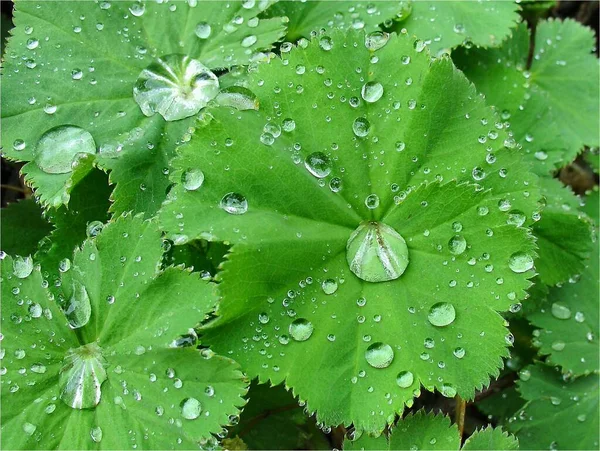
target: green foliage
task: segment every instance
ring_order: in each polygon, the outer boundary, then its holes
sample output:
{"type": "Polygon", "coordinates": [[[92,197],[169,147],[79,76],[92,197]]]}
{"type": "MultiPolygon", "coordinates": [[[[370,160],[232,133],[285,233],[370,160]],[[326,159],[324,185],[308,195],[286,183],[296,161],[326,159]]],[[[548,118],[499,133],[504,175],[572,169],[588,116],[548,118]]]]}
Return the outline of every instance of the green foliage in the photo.
{"type": "Polygon", "coordinates": [[[504,432],[499,428],[495,429],[491,427],[475,431],[465,443],[462,449],[458,428],[450,423],[450,419],[442,415],[436,415],[422,411],[409,415],[400,421],[388,436],[371,437],[366,434],[354,441],[346,440],[344,444],[344,450],[460,450],[514,450],[519,449],[519,444],[515,437],[504,432]]]}
{"type": "Polygon", "coordinates": [[[7,339],[3,340],[2,417],[2,448],[35,449],[123,449],[134,446],[163,449],[210,440],[243,404],[246,385],[238,366],[229,359],[174,344],[179,334],[185,333],[212,308],[215,300],[213,287],[192,274],[172,267],[160,272],[156,269],[162,253],[156,223],[129,217],[121,218],[105,227],[97,237],[87,240],[75,253],[70,267],[63,267],[60,291],[57,296],[50,296],[39,267],[19,257],[5,257],[2,266],[2,331],[7,339]]]}
{"type": "Polygon", "coordinates": [[[583,450],[598,449],[599,444],[597,431],[599,427],[599,383],[597,374],[582,377],[574,379],[564,377],[553,368],[542,364],[537,364],[522,371],[519,383],[519,390],[524,399],[528,401],[509,423],[509,429],[519,437],[520,445],[523,449],[579,449],[583,450]]]}
{"type": "Polygon", "coordinates": [[[469,0],[460,2],[420,1],[413,2],[411,13],[398,25],[402,28],[406,28],[409,34],[414,35],[426,42],[434,56],[461,45],[467,46],[498,47],[508,36],[519,20],[517,3],[493,0],[479,1],[469,0]]]}
{"type": "Polygon", "coordinates": [[[597,449],[599,352],[598,231],[599,66],[593,29],[557,15],[589,16],[592,4],[545,1],[446,1],[106,0],[72,2],[17,0],[2,65],[2,156],[21,163],[2,170],[10,185],[17,166],[34,197],[9,204],[1,213],[2,306],[0,344],[2,449],[462,449],[519,449],[561,449],[597,449]]]}
{"type": "Polygon", "coordinates": [[[33,199],[26,199],[19,202],[12,203],[6,208],[2,209],[1,216],[1,239],[3,251],[10,254],[16,254],[24,256],[34,254],[37,248],[38,242],[50,232],[51,227],[47,220],[44,219],[41,208],[35,202],[33,199]]]}
{"type": "Polygon", "coordinates": [[[223,300],[218,309],[219,321],[203,332],[210,345],[241,362],[252,377],[279,383],[285,380],[325,424],[353,423],[357,429],[379,430],[418,393],[420,384],[453,397],[456,392],[469,398],[501,364],[500,357],[507,355],[506,328],[495,310],[506,310],[524,296],[534,254],[532,238],[502,210],[511,210],[514,216],[529,214],[536,204],[535,178],[520,184],[512,180],[529,177],[523,164],[502,145],[506,136],[501,128],[493,141],[496,157],[486,161],[487,151],[477,139],[482,130],[494,130],[495,118],[447,59],[429,65],[429,56],[414,49],[412,40],[406,36],[394,37],[377,52],[378,64],[368,64],[372,52],[363,45],[363,33],[331,33],[332,50],[323,50],[318,37],[304,50],[296,49],[250,78],[248,85],[258,94],[261,111],[236,112],[224,107],[207,110],[210,120],[173,163],[174,187],[161,213],[162,224],[176,243],[201,238],[230,242],[234,245],[220,275],[223,300]],[[381,221],[399,232],[407,243],[410,262],[405,273],[392,282],[367,283],[348,271],[346,245],[354,229],[364,221],[381,221]],[[437,327],[427,318],[434,304],[450,300],[457,319],[448,327],[437,327]],[[379,342],[392,347],[379,349],[394,358],[387,368],[369,366],[364,354],[379,342]],[[191,168],[201,168],[205,176],[203,187],[191,190],[178,183],[191,168]],[[382,83],[384,98],[368,103],[363,72],[375,83],[382,83]],[[303,320],[315,327],[309,340],[296,343],[292,329],[303,320]],[[337,383],[326,390],[304,374],[307,369],[337,383]],[[411,372],[415,382],[398,388],[397,375],[405,370],[411,372]],[[369,122],[368,137],[355,136],[356,119],[369,122]],[[444,98],[433,87],[450,80],[454,93],[444,98]],[[347,81],[335,94],[351,103],[337,106],[339,100],[328,95],[342,77],[347,81]],[[315,149],[323,149],[326,167],[312,167],[315,149]],[[360,72],[344,67],[347,61],[364,61],[360,72]],[[521,256],[524,266],[511,271],[508,261],[521,256]],[[397,77],[413,79],[411,86],[395,84],[397,77]],[[467,182],[476,182],[495,191],[478,190],[467,182]],[[436,287],[435,291],[421,290],[422,285],[436,287]],[[328,401],[332,395],[340,401],[334,405],[328,401]],[[306,362],[301,356],[319,356],[306,362]],[[367,206],[376,196],[378,205],[367,206]],[[408,65],[396,57],[404,54],[408,65]],[[251,339],[261,329],[258,342],[251,339]],[[419,104],[410,97],[419,94],[419,104]],[[332,135],[332,126],[342,131],[332,135]],[[404,330],[400,338],[393,331],[404,330]],[[394,186],[408,187],[400,192],[394,186]]]}

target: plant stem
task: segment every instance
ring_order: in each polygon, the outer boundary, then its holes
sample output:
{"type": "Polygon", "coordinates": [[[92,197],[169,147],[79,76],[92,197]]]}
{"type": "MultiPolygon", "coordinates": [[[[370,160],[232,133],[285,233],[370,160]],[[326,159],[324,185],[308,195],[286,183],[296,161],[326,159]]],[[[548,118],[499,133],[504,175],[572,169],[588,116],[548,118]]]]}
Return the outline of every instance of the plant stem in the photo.
{"type": "Polygon", "coordinates": [[[461,440],[462,441],[464,430],[465,417],[466,405],[466,401],[457,395],[455,398],[456,403],[455,412],[455,422],[458,428],[461,440]]]}

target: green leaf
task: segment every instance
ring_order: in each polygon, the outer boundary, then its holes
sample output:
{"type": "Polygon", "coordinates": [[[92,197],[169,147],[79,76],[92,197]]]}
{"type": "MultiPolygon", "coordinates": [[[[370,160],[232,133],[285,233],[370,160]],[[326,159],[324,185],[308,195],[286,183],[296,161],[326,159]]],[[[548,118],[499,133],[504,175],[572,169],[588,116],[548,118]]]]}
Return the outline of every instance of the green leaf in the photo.
{"type": "Polygon", "coordinates": [[[461,45],[488,47],[497,47],[507,38],[520,19],[518,12],[520,7],[512,1],[471,1],[457,2],[419,1],[412,2],[412,10],[405,20],[399,24],[399,28],[405,28],[410,35],[414,35],[426,43],[434,56],[461,45]]]}
{"type": "Polygon", "coordinates": [[[377,449],[382,450],[407,450],[411,449],[430,450],[458,450],[460,446],[460,438],[457,427],[451,424],[450,419],[443,415],[436,415],[432,413],[426,413],[421,410],[402,419],[391,432],[389,438],[384,435],[375,438],[364,434],[358,439],[354,441],[346,440],[343,445],[345,450],[377,449]]]}
{"type": "Polygon", "coordinates": [[[500,49],[481,49],[459,50],[452,55],[455,62],[475,84],[480,92],[484,93],[489,103],[496,106],[506,120],[510,120],[514,137],[522,146],[524,151],[537,161],[538,172],[548,171],[572,161],[584,145],[598,146],[599,126],[600,121],[598,107],[599,87],[597,82],[599,66],[594,51],[596,41],[593,31],[573,20],[558,21],[553,19],[537,23],[531,67],[527,67],[530,37],[526,25],[522,23],[500,49]]]}
{"type": "Polygon", "coordinates": [[[554,285],[567,281],[572,277],[579,275],[584,268],[592,247],[591,234],[591,224],[589,218],[580,211],[581,200],[572,192],[570,188],[565,186],[557,179],[542,175],[540,179],[541,190],[547,202],[541,214],[541,219],[533,225],[533,231],[537,239],[539,257],[536,261],[536,266],[541,282],[548,285],[554,285]]]}
{"type": "Polygon", "coordinates": [[[51,227],[47,220],[43,218],[42,211],[33,199],[26,199],[13,203],[2,209],[1,216],[1,234],[2,250],[7,254],[30,255],[34,254],[37,248],[39,241],[47,235],[50,231],[51,227]]]}
{"type": "Polygon", "coordinates": [[[175,185],[160,215],[161,226],[177,244],[201,238],[232,243],[232,250],[221,272],[219,319],[202,333],[215,349],[240,361],[251,377],[289,385],[324,425],[354,424],[358,430],[379,431],[420,392],[420,386],[469,398],[495,374],[507,352],[506,329],[499,312],[524,298],[535,247],[527,230],[510,223],[504,210],[518,210],[528,218],[536,207],[536,180],[515,154],[503,147],[506,131],[495,127],[496,118],[447,58],[431,63],[429,55],[414,48],[413,38],[393,36],[375,55],[364,46],[364,33],[331,33],[332,50],[321,49],[318,36],[304,49],[295,49],[251,75],[249,85],[260,99],[260,110],[240,112],[226,108],[209,109],[210,123],[197,133],[172,164],[175,185]],[[190,170],[203,170],[204,184],[199,189],[187,189],[178,181],[190,170]],[[357,278],[355,261],[388,279],[375,284],[357,278]],[[393,261],[404,240],[410,263],[403,274],[393,261]],[[353,240],[365,238],[365,250],[347,254],[345,246],[358,228],[353,240]],[[411,371],[412,381],[399,386],[397,378],[402,371],[411,371]],[[492,129],[498,133],[484,146],[477,138],[492,129]],[[359,135],[368,129],[367,137],[355,135],[357,118],[362,123],[359,135]],[[521,268],[509,269],[512,255],[521,268]]]}
{"type": "Polygon", "coordinates": [[[270,387],[266,384],[259,384],[253,383],[250,387],[247,398],[250,399],[245,407],[238,424],[230,428],[228,437],[242,439],[249,449],[261,450],[278,449],[330,449],[331,445],[322,431],[316,426],[314,418],[310,418],[305,415],[302,408],[292,394],[281,385],[274,387],[270,387]]]}
{"type": "MultiPolygon", "coordinates": [[[[231,2],[227,9],[219,1],[159,2],[78,2],[69,4],[59,1],[50,1],[39,4],[20,0],[16,5],[15,25],[4,65],[2,108],[4,153],[10,159],[29,162],[23,169],[28,183],[34,187],[43,205],[56,207],[68,203],[70,191],[91,168],[91,162],[111,170],[111,182],[116,184],[113,209],[117,213],[132,210],[152,215],[159,207],[168,186],[168,163],[174,148],[194,124],[194,113],[180,121],[166,122],[161,115],[145,116],[134,99],[133,90],[142,71],[166,55],[181,54],[196,59],[212,70],[248,63],[260,49],[269,49],[285,32],[284,18],[256,19],[268,2],[231,2]],[[68,167],[60,174],[46,172],[39,167],[39,156],[33,162],[36,149],[40,152],[39,139],[50,129],[67,124],[78,127],[90,133],[98,153],[69,173],[68,167]]],[[[69,150],[77,148],[67,141],[62,147],[54,146],[54,160],[63,156],[68,160],[69,150]]]]}
{"type": "Polygon", "coordinates": [[[99,170],[93,170],[74,188],[69,205],[58,208],[49,212],[50,221],[54,224],[54,229],[42,244],[36,256],[42,266],[44,271],[50,273],[50,279],[57,279],[59,263],[64,259],[72,256],[74,248],[80,245],[86,239],[88,224],[98,221],[104,224],[109,218],[108,212],[110,205],[109,198],[111,191],[107,175],[99,170]]]}
{"type": "Polygon", "coordinates": [[[591,259],[586,265],[585,269],[577,279],[565,284],[561,288],[556,287],[551,289],[547,301],[538,312],[527,316],[533,325],[541,329],[535,335],[535,343],[540,349],[540,354],[549,355],[547,362],[561,366],[563,371],[576,376],[600,370],[598,347],[600,309],[600,297],[598,291],[599,281],[598,276],[600,268],[599,263],[599,255],[600,251],[597,240],[593,247],[591,259]]]}
{"type": "MultiPolygon", "coordinates": [[[[388,437],[382,435],[376,438],[365,434],[355,441],[345,440],[344,445],[344,450],[458,450],[460,446],[460,438],[457,426],[450,423],[450,419],[445,416],[419,411],[414,414],[411,414],[399,421],[388,437]]],[[[515,438],[500,429],[489,426],[484,429],[475,431],[466,441],[461,450],[514,450],[519,449],[518,442],[515,438]]]]}
{"type": "Polygon", "coordinates": [[[493,428],[489,426],[484,429],[477,430],[467,439],[461,450],[519,450],[519,441],[512,435],[510,435],[499,428],[493,428]]]}
{"type": "Polygon", "coordinates": [[[516,434],[523,449],[547,449],[551,448],[576,450],[597,449],[599,445],[597,430],[599,426],[599,389],[598,376],[595,374],[574,379],[564,380],[560,373],[553,368],[542,364],[536,364],[521,373],[521,381],[519,381],[519,389],[522,395],[528,402],[515,416],[509,424],[509,429],[516,434]]]}
{"type": "Polygon", "coordinates": [[[513,385],[490,396],[477,402],[476,405],[478,409],[487,416],[489,420],[494,420],[495,424],[505,425],[509,418],[513,416],[515,412],[521,408],[525,402],[520,396],[516,389],[516,386],[513,385]]]}
{"type": "Polygon", "coordinates": [[[370,31],[376,29],[378,25],[400,19],[411,12],[408,2],[395,0],[397,1],[382,1],[373,3],[358,1],[312,1],[308,2],[292,1],[280,1],[271,6],[265,13],[269,17],[287,16],[289,20],[286,37],[287,41],[295,41],[302,37],[309,38],[311,33],[322,28],[332,29],[337,28],[347,29],[351,27],[356,29],[360,28],[370,31]]]}
{"type": "Polygon", "coordinates": [[[154,222],[143,222],[141,218],[123,217],[106,226],[96,238],[88,240],[75,253],[72,267],[63,273],[59,295],[51,297],[39,268],[31,262],[5,257],[2,266],[2,344],[3,366],[2,389],[2,447],[16,449],[123,449],[131,447],[162,449],[193,446],[200,441],[213,440],[210,433],[220,433],[221,428],[244,402],[246,383],[236,363],[207,351],[201,353],[192,347],[174,347],[174,338],[185,332],[211,310],[216,299],[212,285],[187,272],[174,268],[157,271],[161,254],[159,233],[154,222]],[[63,314],[58,305],[63,305],[67,314],[63,314]],[[65,385],[70,378],[72,385],[65,385]]]}

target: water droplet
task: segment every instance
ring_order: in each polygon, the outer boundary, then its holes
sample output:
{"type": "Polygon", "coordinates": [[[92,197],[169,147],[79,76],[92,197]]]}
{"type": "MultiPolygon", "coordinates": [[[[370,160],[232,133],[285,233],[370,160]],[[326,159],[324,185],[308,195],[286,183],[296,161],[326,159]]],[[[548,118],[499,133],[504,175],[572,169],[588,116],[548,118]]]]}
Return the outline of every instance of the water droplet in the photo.
{"type": "Polygon", "coordinates": [[[210,37],[212,30],[211,25],[206,22],[201,22],[199,23],[198,23],[195,29],[195,33],[198,38],[202,39],[206,39],[210,37]]]}
{"type": "Polygon", "coordinates": [[[319,40],[319,47],[323,50],[327,51],[331,50],[333,46],[333,42],[332,39],[328,36],[322,36],[319,40]]]}
{"type": "Polygon", "coordinates": [[[37,428],[37,426],[33,424],[28,422],[24,422],[22,427],[24,432],[28,435],[30,436],[34,434],[37,428]]]}
{"type": "Polygon", "coordinates": [[[63,125],[51,129],[44,133],[38,142],[34,150],[34,158],[37,165],[45,172],[51,174],[60,174],[72,172],[74,163],[81,155],[96,153],[96,144],[91,134],[85,130],[79,127],[68,125],[63,125]]]}
{"type": "Polygon", "coordinates": [[[191,420],[195,420],[199,417],[202,410],[201,403],[197,399],[193,398],[187,398],[182,401],[181,405],[181,409],[182,415],[185,419],[191,420]]]}
{"type": "Polygon", "coordinates": [[[92,439],[95,443],[97,443],[101,442],[103,436],[103,432],[100,426],[97,426],[90,429],[90,435],[92,439]]]}
{"type": "Polygon", "coordinates": [[[465,238],[461,235],[455,235],[449,240],[448,245],[450,252],[455,255],[459,255],[465,252],[467,245],[465,238]]]}
{"type": "Polygon", "coordinates": [[[366,205],[368,209],[375,209],[379,206],[380,202],[379,196],[375,194],[371,194],[365,198],[365,205],[366,205]]]}
{"type": "Polygon", "coordinates": [[[185,189],[189,191],[194,191],[200,188],[204,181],[204,173],[199,169],[190,168],[183,173],[181,179],[182,184],[185,189]]]}
{"type": "Polygon", "coordinates": [[[385,368],[390,365],[394,358],[394,352],[390,345],[380,342],[376,342],[369,346],[365,352],[365,356],[367,363],[375,368],[385,368]]]}
{"type": "Polygon", "coordinates": [[[511,255],[509,259],[509,266],[512,271],[516,273],[522,273],[527,271],[533,268],[534,262],[533,258],[529,255],[524,252],[516,252],[511,255]]]}
{"type": "Polygon", "coordinates": [[[13,274],[18,278],[23,279],[28,277],[32,273],[34,265],[33,264],[33,260],[31,256],[23,257],[19,256],[15,256],[13,260],[13,274]]]}
{"type": "Polygon", "coordinates": [[[247,88],[239,86],[234,86],[223,89],[218,95],[215,100],[219,105],[229,107],[235,108],[241,111],[248,110],[258,110],[259,106],[259,101],[257,96],[247,88]]]}
{"type": "Polygon", "coordinates": [[[410,387],[413,383],[414,381],[414,377],[412,372],[408,371],[401,371],[397,376],[396,381],[398,386],[402,388],[406,388],[410,387]]]}
{"type": "Polygon", "coordinates": [[[42,374],[46,373],[47,369],[46,366],[40,363],[36,363],[31,366],[31,371],[37,374],[42,374]]]}
{"type": "Polygon", "coordinates": [[[465,356],[466,352],[464,348],[460,347],[456,347],[453,352],[454,356],[460,359],[461,359],[465,356]]]}
{"type": "Polygon", "coordinates": [[[385,224],[377,222],[363,222],[351,235],[346,246],[346,253],[347,261],[351,271],[359,278],[368,282],[382,282],[396,279],[404,273],[409,262],[407,245],[404,239],[397,231],[385,224]]]}
{"type": "Polygon", "coordinates": [[[225,211],[230,214],[236,215],[240,215],[246,213],[248,209],[248,203],[246,199],[243,195],[236,193],[231,192],[223,196],[220,202],[220,207],[225,211]]]}
{"type": "Polygon", "coordinates": [[[507,224],[512,225],[514,225],[518,227],[522,226],[525,222],[526,221],[526,217],[524,213],[518,210],[511,210],[508,214],[507,220],[507,224]]]}
{"type": "Polygon", "coordinates": [[[314,176],[318,178],[323,178],[327,176],[331,173],[332,167],[330,159],[324,153],[320,152],[314,152],[306,157],[305,162],[305,166],[308,171],[314,176]]]}
{"type": "Polygon", "coordinates": [[[384,32],[380,31],[375,31],[368,34],[365,39],[365,45],[367,49],[371,51],[375,51],[385,46],[389,40],[389,33],[384,32]]]}
{"type": "Polygon", "coordinates": [[[136,17],[140,17],[144,14],[145,10],[145,5],[142,3],[135,3],[129,7],[129,10],[132,15],[136,17]]]}
{"type": "Polygon", "coordinates": [[[245,48],[250,47],[256,43],[258,39],[257,38],[255,35],[251,35],[244,37],[241,42],[241,46],[245,48]]]}
{"type": "Polygon", "coordinates": [[[571,318],[572,313],[569,307],[559,303],[553,303],[551,307],[551,312],[554,317],[558,319],[565,320],[571,318]]]}
{"type": "Polygon", "coordinates": [[[562,351],[565,347],[566,345],[564,341],[556,341],[552,343],[551,348],[555,351],[562,351]]]}
{"type": "Polygon", "coordinates": [[[341,179],[337,177],[333,177],[330,181],[329,186],[332,192],[336,193],[342,190],[342,181],[341,179]]]}
{"type": "Polygon", "coordinates": [[[175,54],[171,54],[157,59],[141,72],[136,81],[133,91],[135,100],[140,107],[144,115],[151,116],[158,112],[166,121],[173,121],[192,116],[206,106],[209,101],[216,97],[219,91],[219,82],[215,74],[200,62],[187,56],[175,54]]]}
{"type": "Polygon", "coordinates": [[[368,120],[364,117],[360,117],[355,119],[352,126],[354,134],[358,137],[364,137],[368,135],[370,128],[370,124],[368,120]]]}
{"type": "Polygon", "coordinates": [[[104,228],[104,224],[100,221],[95,220],[97,221],[92,221],[87,224],[86,230],[86,234],[88,238],[92,238],[98,236],[104,228]]]}
{"type": "Polygon", "coordinates": [[[451,384],[447,383],[443,383],[441,387],[440,391],[443,396],[451,398],[455,396],[456,396],[457,392],[456,388],[451,384]]]}
{"type": "Polygon", "coordinates": [[[297,341],[305,341],[309,339],[313,332],[314,328],[311,322],[303,318],[298,318],[291,323],[289,327],[289,333],[292,338],[297,341]]]}
{"type": "Polygon", "coordinates": [[[361,96],[366,102],[373,103],[377,101],[382,97],[384,89],[381,83],[372,81],[364,84],[361,91],[361,96]]]}
{"type": "Polygon", "coordinates": [[[66,354],[59,375],[59,379],[60,399],[71,408],[78,409],[86,409],[95,407],[99,404],[101,397],[101,385],[107,378],[106,368],[107,364],[103,357],[101,348],[94,342],[75,349],[70,349],[66,354]]]}
{"type": "Polygon", "coordinates": [[[438,302],[431,307],[428,315],[428,319],[431,324],[435,326],[441,327],[446,326],[450,324],[455,320],[456,316],[456,312],[454,307],[452,304],[445,302],[438,302]]]}
{"type": "Polygon", "coordinates": [[[325,294],[330,295],[336,292],[338,288],[338,286],[337,282],[333,279],[327,279],[322,282],[322,289],[325,294]]]}
{"type": "Polygon", "coordinates": [[[87,290],[83,284],[76,280],[73,280],[72,285],[72,293],[64,313],[69,323],[69,326],[73,329],[81,328],[87,324],[91,316],[91,305],[87,290]]]}

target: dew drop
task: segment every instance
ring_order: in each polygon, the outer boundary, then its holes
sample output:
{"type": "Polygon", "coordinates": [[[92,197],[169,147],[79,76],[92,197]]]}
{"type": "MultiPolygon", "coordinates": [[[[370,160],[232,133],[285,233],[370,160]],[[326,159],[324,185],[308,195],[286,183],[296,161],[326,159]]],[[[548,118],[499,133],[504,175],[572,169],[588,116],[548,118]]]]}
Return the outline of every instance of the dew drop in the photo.
{"type": "Polygon", "coordinates": [[[219,105],[229,107],[235,108],[241,111],[248,110],[258,110],[259,106],[259,101],[257,96],[247,88],[239,86],[234,86],[223,89],[218,95],[215,100],[219,105]]]}
{"type": "Polygon", "coordinates": [[[199,23],[198,23],[195,29],[195,33],[198,38],[202,39],[206,39],[210,37],[212,30],[211,25],[206,22],[201,22],[199,23]]]}
{"type": "Polygon", "coordinates": [[[191,168],[183,172],[181,179],[182,184],[184,188],[188,191],[194,191],[200,188],[204,181],[204,173],[199,169],[191,168]]]}
{"type": "Polygon", "coordinates": [[[451,398],[455,396],[456,396],[457,392],[456,388],[451,384],[447,383],[443,383],[441,387],[440,392],[443,396],[451,398]]]}
{"type": "Polygon", "coordinates": [[[314,329],[313,324],[309,321],[303,318],[298,318],[291,323],[289,327],[289,333],[292,338],[296,341],[305,341],[309,339],[312,334],[314,329]]]}
{"type": "Polygon", "coordinates": [[[13,274],[18,278],[23,279],[28,277],[33,271],[34,266],[32,257],[30,256],[25,257],[17,256],[13,259],[13,274]]]}
{"type": "Polygon", "coordinates": [[[368,347],[365,353],[365,358],[368,364],[375,368],[385,368],[390,365],[394,358],[394,352],[390,345],[380,342],[376,342],[368,347]]]}
{"type": "Polygon", "coordinates": [[[412,372],[408,371],[401,371],[397,376],[396,381],[398,386],[402,388],[407,388],[411,386],[413,384],[414,380],[414,376],[412,372]]]}
{"type": "Polygon", "coordinates": [[[428,318],[429,322],[433,325],[439,327],[446,326],[450,324],[455,320],[456,316],[456,312],[454,307],[452,304],[445,302],[438,302],[431,307],[429,311],[428,318]]]}
{"type": "Polygon", "coordinates": [[[72,294],[68,302],[68,304],[64,312],[70,327],[73,329],[81,328],[87,324],[91,316],[91,305],[88,293],[84,285],[77,280],[73,280],[72,285],[72,294]]]}
{"type": "Polygon", "coordinates": [[[103,436],[103,432],[100,426],[97,426],[90,429],[90,435],[92,439],[95,443],[97,443],[101,442],[103,436]]]}
{"type": "Polygon", "coordinates": [[[197,419],[202,411],[202,407],[200,402],[194,398],[187,398],[182,401],[181,406],[181,411],[183,418],[189,420],[193,420],[197,419]]]}
{"type": "Polygon", "coordinates": [[[368,120],[367,119],[363,117],[359,117],[354,120],[352,127],[354,134],[358,137],[364,137],[368,135],[369,133],[370,128],[370,124],[368,120]]]}
{"type": "Polygon", "coordinates": [[[371,210],[375,209],[379,206],[380,202],[379,196],[375,194],[371,194],[365,198],[365,206],[366,204],[367,208],[371,210]]]}
{"type": "Polygon", "coordinates": [[[60,174],[72,172],[74,163],[81,156],[96,153],[96,144],[91,134],[82,128],[70,125],[63,125],[51,129],[44,133],[38,142],[34,150],[34,158],[36,163],[40,169],[49,174],[60,174]]]}
{"type": "Polygon", "coordinates": [[[320,152],[314,152],[306,157],[305,162],[305,166],[308,171],[314,176],[318,178],[323,178],[327,176],[331,173],[332,167],[330,159],[324,153],[320,152]]]}
{"type": "Polygon", "coordinates": [[[390,35],[388,33],[380,31],[375,31],[368,34],[365,39],[365,45],[368,50],[373,51],[379,50],[385,46],[389,40],[390,35]]]}
{"type": "Polygon", "coordinates": [[[373,103],[377,101],[382,97],[384,89],[381,83],[372,81],[364,84],[361,90],[361,96],[366,102],[373,103]]]}
{"type": "Polygon", "coordinates": [[[569,307],[559,303],[553,303],[551,307],[551,312],[554,317],[558,319],[565,320],[571,318],[572,313],[569,307]]]}
{"type": "Polygon", "coordinates": [[[133,90],[134,98],[140,107],[144,115],[151,116],[158,112],[166,121],[173,121],[192,116],[206,106],[209,101],[216,97],[219,92],[219,82],[215,74],[200,62],[187,56],[176,54],[172,54],[157,59],[141,72],[137,79],[133,90]]]}
{"type": "Polygon", "coordinates": [[[220,202],[220,208],[221,208],[228,213],[234,215],[241,215],[247,212],[248,208],[248,203],[246,199],[243,195],[236,193],[231,192],[223,196],[220,202]]]}
{"type": "Polygon", "coordinates": [[[467,245],[465,238],[461,235],[455,235],[449,240],[448,245],[450,252],[455,255],[459,255],[465,252],[467,245]]]}
{"type": "Polygon", "coordinates": [[[59,379],[60,399],[71,408],[78,409],[86,409],[95,407],[99,404],[101,397],[101,385],[107,378],[106,368],[107,364],[103,357],[101,348],[95,342],[81,346],[81,347],[67,351],[59,375],[59,379]]]}
{"type": "Polygon", "coordinates": [[[408,265],[408,249],[404,238],[394,229],[383,223],[371,221],[362,223],[351,235],[346,246],[346,255],[349,268],[357,277],[368,282],[382,282],[396,279],[402,275],[408,265]]]}
{"type": "Polygon", "coordinates": [[[533,258],[528,254],[524,252],[516,252],[511,255],[508,263],[511,270],[516,273],[522,273],[527,271],[533,268],[534,262],[533,258]]]}
{"type": "Polygon", "coordinates": [[[333,279],[327,279],[322,282],[322,289],[325,294],[330,295],[336,292],[338,288],[338,286],[337,282],[333,279]]]}

